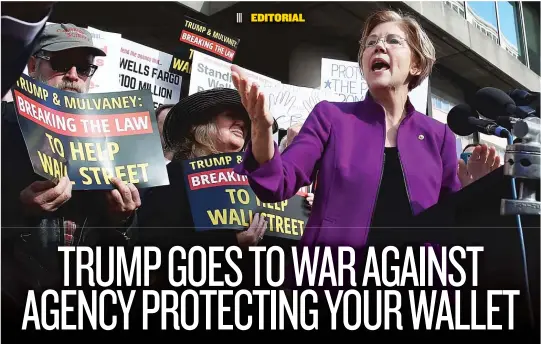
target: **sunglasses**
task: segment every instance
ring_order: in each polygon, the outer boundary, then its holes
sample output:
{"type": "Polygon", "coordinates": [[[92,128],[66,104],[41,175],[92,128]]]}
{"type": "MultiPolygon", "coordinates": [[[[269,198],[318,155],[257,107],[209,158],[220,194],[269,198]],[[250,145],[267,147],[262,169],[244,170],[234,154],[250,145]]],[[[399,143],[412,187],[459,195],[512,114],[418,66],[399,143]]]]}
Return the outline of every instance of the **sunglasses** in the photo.
{"type": "Polygon", "coordinates": [[[71,68],[75,67],[77,72],[79,76],[92,77],[97,70],[98,66],[90,63],[74,63],[69,58],[54,56],[47,56],[39,52],[35,57],[44,60],[48,61],[50,65],[53,70],[59,73],[67,73],[71,68]]]}

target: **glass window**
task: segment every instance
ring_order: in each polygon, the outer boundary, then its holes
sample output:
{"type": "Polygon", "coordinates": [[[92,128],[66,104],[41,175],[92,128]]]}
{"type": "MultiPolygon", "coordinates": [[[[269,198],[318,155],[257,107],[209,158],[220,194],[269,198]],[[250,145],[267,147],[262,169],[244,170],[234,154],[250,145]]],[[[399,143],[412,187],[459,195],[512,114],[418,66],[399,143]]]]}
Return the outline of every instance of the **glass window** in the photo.
{"type": "Polygon", "coordinates": [[[450,102],[438,96],[434,95],[431,96],[432,100],[432,106],[437,109],[443,112],[448,113],[450,110],[454,105],[450,102]]]}
{"type": "Polygon", "coordinates": [[[502,40],[501,45],[512,55],[518,58],[523,62],[525,62],[523,44],[521,39],[522,35],[521,34],[522,30],[520,18],[519,3],[517,2],[501,1],[497,2],[500,26],[500,30],[502,35],[502,40]]]}
{"type": "Polygon", "coordinates": [[[449,102],[445,101],[444,100],[443,107],[443,111],[448,112],[449,112],[451,107],[449,102]]]}
{"type": "Polygon", "coordinates": [[[445,4],[452,8],[455,12],[459,13],[463,18],[465,17],[464,2],[465,1],[445,1],[445,4]]]}
{"type": "Polygon", "coordinates": [[[537,2],[530,3],[522,2],[524,18],[524,23],[526,35],[526,38],[530,68],[539,75],[541,75],[540,70],[540,20],[539,3],[537,2]]]}
{"type": "Polygon", "coordinates": [[[435,97],[435,106],[436,108],[441,110],[442,108],[441,99],[439,97],[435,97]]]}
{"type": "Polygon", "coordinates": [[[498,31],[496,11],[496,3],[493,1],[466,1],[468,17],[467,17],[469,22],[473,23],[476,27],[481,29],[484,34],[490,37],[498,43],[498,31]]]}

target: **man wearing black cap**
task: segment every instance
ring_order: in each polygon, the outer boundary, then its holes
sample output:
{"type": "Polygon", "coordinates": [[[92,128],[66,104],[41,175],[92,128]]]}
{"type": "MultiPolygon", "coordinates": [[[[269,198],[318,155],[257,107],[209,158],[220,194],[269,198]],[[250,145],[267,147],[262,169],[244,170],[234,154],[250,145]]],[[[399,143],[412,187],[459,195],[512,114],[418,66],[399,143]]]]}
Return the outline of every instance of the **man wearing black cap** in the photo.
{"type": "MultiPolygon", "coordinates": [[[[41,290],[57,286],[61,280],[61,268],[57,246],[83,244],[87,245],[120,244],[126,242],[122,229],[128,225],[134,212],[140,205],[139,193],[135,186],[123,184],[120,180],[113,178],[112,183],[117,188],[110,191],[86,191],[74,192],[72,197],[71,182],[67,176],[55,181],[45,180],[34,173],[17,119],[14,104],[2,102],[2,178],[4,182],[2,197],[2,300],[15,307],[24,307],[25,293],[28,289],[41,290]]],[[[32,56],[28,62],[28,69],[30,76],[53,87],[73,92],[84,93],[88,91],[91,79],[97,68],[94,64],[94,56],[105,56],[105,52],[93,46],[92,36],[86,30],[70,24],[53,24],[46,27],[34,47],[32,56]]]]}

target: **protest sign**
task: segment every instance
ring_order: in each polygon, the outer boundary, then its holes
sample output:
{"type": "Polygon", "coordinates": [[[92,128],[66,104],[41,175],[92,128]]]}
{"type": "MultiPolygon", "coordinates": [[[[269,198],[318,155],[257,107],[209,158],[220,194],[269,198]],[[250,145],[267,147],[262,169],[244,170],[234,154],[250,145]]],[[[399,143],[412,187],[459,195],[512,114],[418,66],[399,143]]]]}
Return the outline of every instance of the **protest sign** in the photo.
{"type": "Polygon", "coordinates": [[[302,236],[308,218],[309,212],[305,206],[305,199],[297,194],[288,200],[272,204],[260,202],[250,187],[246,176],[237,175],[233,170],[234,166],[241,162],[243,157],[243,153],[225,153],[187,160],[183,162],[185,183],[195,227],[197,231],[228,229],[243,230],[249,226],[254,215],[258,212],[269,220],[266,235],[298,240],[302,236]]]}
{"type": "Polygon", "coordinates": [[[296,124],[304,122],[315,106],[317,104],[322,101],[341,101],[341,97],[333,92],[285,84],[278,84],[280,85],[265,86],[261,89],[266,97],[269,110],[277,122],[280,129],[286,129],[296,124]]]}
{"type": "Polygon", "coordinates": [[[103,31],[90,27],[86,28],[92,36],[94,46],[103,50],[108,56],[96,57],[94,62],[98,67],[91,80],[89,93],[95,93],[114,92],[121,91],[119,80],[120,51],[119,47],[121,46],[122,38],[120,34],[103,31]]]}
{"type": "Polygon", "coordinates": [[[429,79],[427,78],[418,86],[414,89],[409,92],[410,101],[416,110],[421,113],[426,115],[427,114],[428,90],[428,85],[429,79]]]}
{"type": "Polygon", "coordinates": [[[179,40],[180,44],[175,52],[170,64],[169,72],[180,74],[191,74],[190,64],[192,60],[194,50],[206,53],[225,61],[232,62],[234,58],[240,39],[232,37],[210,27],[205,23],[201,22],[189,17],[185,17],[182,29],[179,35],[179,40]]]}
{"type": "MultiPolygon", "coordinates": [[[[193,57],[193,66],[190,80],[189,95],[205,90],[221,87],[234,89],[231,73],[231,64],[200,52],[194,50],[193,57]]],[[[246,69],[244,69],[245,72],[251,80],[262,86],[277,85],[281,82],[246,69]]]]}
{"type": "Polygon", "coordinates": [[[170,184],[163,157],[162,149],[150,93],[146,90],[110,93],[90,94],[80,94],[59,90],[22,75],[13,88],[13,96],[19,123],[35,173],[47,179],[59,178],[67,175],[72,182],[74,190],[111,189],[110,177],[115,177],[141,188],[170,184]]]}
{"type": "Polygon", "coordinates": [[[120,50],[120,70],[119,79],[121,90],[136,90],[147,89],[151,92],[155,108],[163,104],[176,104],[180,99],[182,77],[167,70],[171,62],[172,56],[152,48],[124,39],[123,38],[120,50]]]}
{"type": "MultiPolygon", "coordinates": [[[[368,90],[368,86],[361,73],[360,68],[357,62],[344,61],[332,59],[322,58],[321,71],[321,90],[329,90],[341,96],[343,102],[355,102],[363,100],[368,90]]],[[[425,79],[421,84],[409,93],[410,101],[418,112],[426,114],[428,91],[428,79],[425,79]]]]}
{"type": "Polygon", "coordinates": [[[341,96],[342,98],[341,102],[355,102],[363,100],[365,95],[368,90],[368,86],[361,74],[360,68],[356,62],[338,60],[322,58],[321,69],[321,90],[329,90],[341,96]]]}

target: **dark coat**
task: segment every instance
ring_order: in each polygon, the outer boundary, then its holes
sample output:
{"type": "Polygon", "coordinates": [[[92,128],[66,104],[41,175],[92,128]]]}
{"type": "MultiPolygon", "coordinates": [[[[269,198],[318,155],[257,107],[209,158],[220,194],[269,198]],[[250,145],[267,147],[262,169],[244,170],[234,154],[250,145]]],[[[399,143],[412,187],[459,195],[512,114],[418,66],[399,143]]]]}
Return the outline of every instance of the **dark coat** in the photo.
{"type": "MultiPolygon", "coordinates": [[[[185,186],[182,161],[172,161],[167,167],[170,185],[151,188],[146,191],[142,205],[138,210],[134,224],[128,231],[131,243],[135,245],[146,246],[156,246],[160,248],[162,255],[162,266],[167,265],[167,251],[174,246],[183,246],[187,252],[190,247],[197,246],[207,247],[212,246],[227,246],[237,245],[236,230],[212,230],[201,232],[195,230],[189,202],[185,186]]],[[[253,264],[253,255],[244,251],[241,264],[246,274],[243,279],[247,284],[251,284],[255,268],[253,264]]],[[[281,245],[287,254],[294,243],[290,241],[274,237],[265,237],[260,245],[266,246],[281,245]]],[[[167,271],[164,266],[164,271],[161,277],[163,283],[162,287],[168,287],[167,281],[163,280],[167,271]]],[[[262,258],[260,269],[264,271],[265,262],[262,258]]],[[[224,261],[223,266],[228,266],[224,261]]],[[[228,273],[224,268],[223,273],[228,273]]]]}
{"type": "MultiPolygon", "coordinates": [[[[207,248],[211,246],[219,246],[226,247],[238,245],[235,230],[222,230],[199,232],[195,230],[189,202],[185,187],[182,162],[174,161],[167,165],[170,185],[146,189],[142,205],[138,210],[134,224],[128,230],[128,235],[132,244],[139,246],[157,246],[161,252],[161,268],[151,275],[151,288],[155,290],[167,290],[174,289],[168,280],[169,265],[168,256],[169,249],[174,246],[182,246],[187,253],[191,247],[200,246],[207,248]]],[[[235,274],[225,260],[223,254],[218,253],[214,261],[222,266],[214,272],[215,280],[223,281],[226,274],[235,274]]],[[[209,277],[208,268],[208,261],[205,265],[199,260],[193,260],[193,270],[198,279],[202,271],[206,272],[207,282],[209,277]]],[[[253,271],[254,267],[247,267],[245,261],[236,261],[243,273],[253,271]]],[[[174,290],[179,291],[185,289],[217,289],[216,287],[209,287],[207,283],[199,288],[195,288],[189,285],[174,290]]],[[[178,266],[187,266],[187,259],[180,259],[178,252],[173,263],[178,266]]],[[[160,319],[155,318],[156,323],[151,323],[149,328],[159,328],[160,319]]],[[[200,321],[204,320],[204,312],[200,311],[200,321]]],[[[140,314],[140,309],[135,309],[133,314],[140,314]]],[[[243,281],[249,280],[249,277],[243,276],[243,281]]],[[[233,280],[237,275],[232,275],[233,280]]]]}
{"type": "Polygon", "coordinates": [[[174,161],[167,165],[170,185],[148,189],[145,193],[142,206],[138,209],[136,223],[130,230],[130,238],[134,243],[144,245],[154,245],[166,248],[178,245],[189,247],[198,245],[206,247],[214,245],[224,246],[237,245],[236,230],[226,231],[222,230],[201,232],[195,230],[189,202],[185,187],[182,162],[174,161]]]}
{"type": "Polygon", "coordinates": [[[108,245],[127,245],[127,240],[122,232],[122,228],[109,228],[106,214],[104,193],[89,191],[72,191],[72,198],[55,212],[36,216],[28,216],[20,200],[20,192],[35,181],[44,179],[34,173],[27,149],[17,120],[14,103],[2,102],[2,232],[2,299],[15,308],[24,307],[27,290],[35,290],[37,294],[47,289],[61,287],[62,283],[62,262],[57,246],[65,245],[63,220],[68,219],[76,223],[77,229],[74,235],[73,245],[99,246],[108,245]]]}

